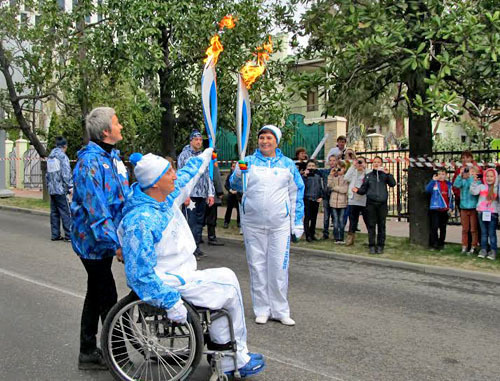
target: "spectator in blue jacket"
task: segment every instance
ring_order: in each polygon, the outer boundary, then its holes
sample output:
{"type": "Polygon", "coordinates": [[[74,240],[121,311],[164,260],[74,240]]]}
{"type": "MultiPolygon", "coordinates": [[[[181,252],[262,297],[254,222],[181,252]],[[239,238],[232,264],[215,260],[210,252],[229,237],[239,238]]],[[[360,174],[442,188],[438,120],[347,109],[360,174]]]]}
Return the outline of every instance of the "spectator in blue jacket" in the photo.
{"type": "Polygon", "coordinates": [[[56,148],[53,149],[48,157],[46,178],[48,191],[50,196],[50,202],[51,210],[50,214],[51,232],[51,241],[58,241],[63,240],[70,241],[71,223],[71,216],[68,202],[67,195],[71,193],[73,189],[73,183],[71,169],[69,159],[66,154],[67,146],[67,140],[61,136],[55,138],[56,148]],[[62,221],[63,231],[64,229],[64,237],[61,236],[60,226],[62,221]]]}
{"type": "Polygon", "coordinates": [[[431,224],[430,233],[430,243],[431,249],[435,249],[440,250],[444,248],[447,224],[449,217],[449,211],[454,209],[452,186],[451,182],[446,180],[447,174],[446,169],[439,169],[430,182],[426,185],[426,192],[431,195],[429,208],[430,210],[430,220],[431,224]]]}
{"type": "Polygon", "coordinates": [[[99,317],[103,323],[108,312],[117,300],[116,288],[111,268],[114,254],[121,260],[122,251],[117,233],[117,229],[122,217],[122,209],[129,190],[128,174],[118,152],[114,147],[122,138],[121,132],[122,128],[113,108],[99,107],[91,111],[86,120],[86,129],[90,139],[89,144],[78,152],[78,161],[73,172],[74,194],[71,207],[73,222],[71,238],[74,250],[80,258],[88,274],[87,291],[82,312],[80,342],[79,369],[106,369],[102,354],[96,345],[99,317]]]}
{"type": "Polygon", "coordinates": [[[322,202],[323,200],[323,239],[328,241],[329,237],[329,230],[330,220],[334,226],[333,213],[333,209],[331,208],[329,203],[331,191],[328,187],[328,178],[333,169],[337,167],[337,158],[334,154],[328,158],[328,168],[319,169],[318,172],[322,179],[323,183],[323,188],[324,192],[322,202]]]}

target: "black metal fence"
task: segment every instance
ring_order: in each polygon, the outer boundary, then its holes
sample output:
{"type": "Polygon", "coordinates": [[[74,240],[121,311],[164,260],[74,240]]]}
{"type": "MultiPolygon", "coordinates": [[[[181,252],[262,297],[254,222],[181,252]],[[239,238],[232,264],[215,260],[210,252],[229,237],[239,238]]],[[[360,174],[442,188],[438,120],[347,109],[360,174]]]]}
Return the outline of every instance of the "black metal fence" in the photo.
{"type": "MultiPolygon", "coordinates": [[[[357,152],[356,155],[365,157],[368,161],[377,156],[381,156],[384,160],[384,165],[395,177],[397,184],[394,188],[389,188],[389,211],[388,216],[398,218],[398,220],[407,219],[409,214],[408,207],[408,173],[409,161],[404,159],[409,159],[409,150],[388,150],[384,151],[375,151],[357,152]],[[403,160],[399,161],[398,158],[403,160]]],[[[455,163],[460,163],[462,151],[438,151],[433,153],[432,157],[424,158],[426,162],[441,165],[444,163],[449,175],[449,180],[452,181],[456,167],[455,163]]],[[[487,166],[496,165],[500,158],[500,150],[474,150],[470,152],[480,167],[487,166]]],[[[449,222],[451,224],[460,224],[460,220],[459,205],[456,205],[449,222]]],[[[427,184],[422,184],[422,190],[427,184]]]]}

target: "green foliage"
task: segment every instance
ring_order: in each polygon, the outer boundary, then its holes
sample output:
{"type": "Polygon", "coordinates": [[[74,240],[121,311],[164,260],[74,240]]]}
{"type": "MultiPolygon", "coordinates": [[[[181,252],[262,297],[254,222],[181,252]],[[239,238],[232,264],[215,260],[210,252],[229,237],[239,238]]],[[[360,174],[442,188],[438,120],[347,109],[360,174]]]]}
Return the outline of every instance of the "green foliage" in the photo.
{"type": "Polygon", "coordinates": [[[308,87],[325,86],[329,95],[328,112],[331,116],[346,109],[346,103],[360,109],[373,98],[384,98],[391,84],[401,84],[401,90],[396,99],[396,103],[405,98],[411,112],[423,115],[440,116],[446,119],[457,118],[465,109],[480,120],[484,115],[483,110],[489,111],[500,106],[500,63],[500,14],[491,1],[469,1],[451,2],[439,0],[419,1],[404,0],[400,1],[387,0],[355,2],[348,0],[321,0],[313,3],[302,19],[302,26],[310,38],[308,46],[302,53],[305,58],[320,57],[325,59],[325,69],[297,82],[308,87]],[[477,106],[478,110],[472,110],[471,103],[477,106]]]}

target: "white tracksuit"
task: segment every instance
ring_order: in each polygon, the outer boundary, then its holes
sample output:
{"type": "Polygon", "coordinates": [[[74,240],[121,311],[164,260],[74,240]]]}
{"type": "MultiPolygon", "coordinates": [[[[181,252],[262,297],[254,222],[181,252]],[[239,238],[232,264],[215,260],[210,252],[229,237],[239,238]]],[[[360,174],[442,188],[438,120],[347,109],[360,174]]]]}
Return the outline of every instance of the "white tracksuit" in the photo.
{"type": "MultiPolygon", "coordinates": [[[[227,309],[232,318],[237,348],[237,360],[238,368],[242,367],[250,360],[246,342],[246,329],[243,302],[238,280],[233,271],[227,268],[197,270],[197,264],[193,252],[197,248],[189,226],[180,209],[180,205],[188,196],[199,177],[206,169],[211,159],[212,149],[207,149],[203,154],[189,159],[185,166],[178,171],[175,190],[167,198],[165,202],[159,203],[144,193],[136,183],[132,187],[132,192],[124,207],[124,216],[118,232],[122,243],[128,286],[143,300],[156,306],[168,309],[175,305],[181,296],[196,306],[212,309],[227,309]]],[[[229,327],[225,318],[221,318],[213,322],[210,331],[211,338],[215,343],[224,344],[230,341],[229,327]]],[[[222,366],[224,371],[234,370],[234,364],[230,356],[222,359],[222,366]]]]}
{"type": "MultiPolygon", "coordinates": [[[[251,292],[255,316],[267,316],[277,319],[282,319],[291,315],[287,298],[290,243],[290,233],[294,234],[299,239],[303,232],[303,201],[304,185],[301,177],[293,161],[282,154],[280,150],[276,148],[276,157],[264,157],[258,149],[254,155],[249,156],[244,159],[248,163],[247,188],[242,200],[240,217],[243,230],[251,283],[251,292]]],[[[241,171],[237,167],[230,179],[232,189],[242,191],[241,171]]]]}

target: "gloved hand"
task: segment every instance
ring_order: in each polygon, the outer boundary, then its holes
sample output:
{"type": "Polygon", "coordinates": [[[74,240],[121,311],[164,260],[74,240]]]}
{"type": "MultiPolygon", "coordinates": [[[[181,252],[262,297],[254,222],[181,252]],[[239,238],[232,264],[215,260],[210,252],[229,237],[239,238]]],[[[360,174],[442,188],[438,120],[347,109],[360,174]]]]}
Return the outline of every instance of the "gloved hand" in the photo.
{"type": "Polygon", "coordinates": [[[214,149],[213,147],[208,147],[210,148],[205,149],[202,154],[204,158],[205,159],[213,160],[214,149]]]}
{"type": "Polygon", "coordinates": [[[294,235],[295,236],[297,240],[299,240],[303,234],[304,230],[304,229],[303,225],[301,225],[293,227],[292,231],[292,235],[294,235]]]}
{"type": "Polygon", "coordinates": [[[174,306],[167,310],[167,317],[172,321],[178,323],[183,324],[187,322],[187,310],[184,305],[183,301],[180,298],[179,300],[174,306]]]}

